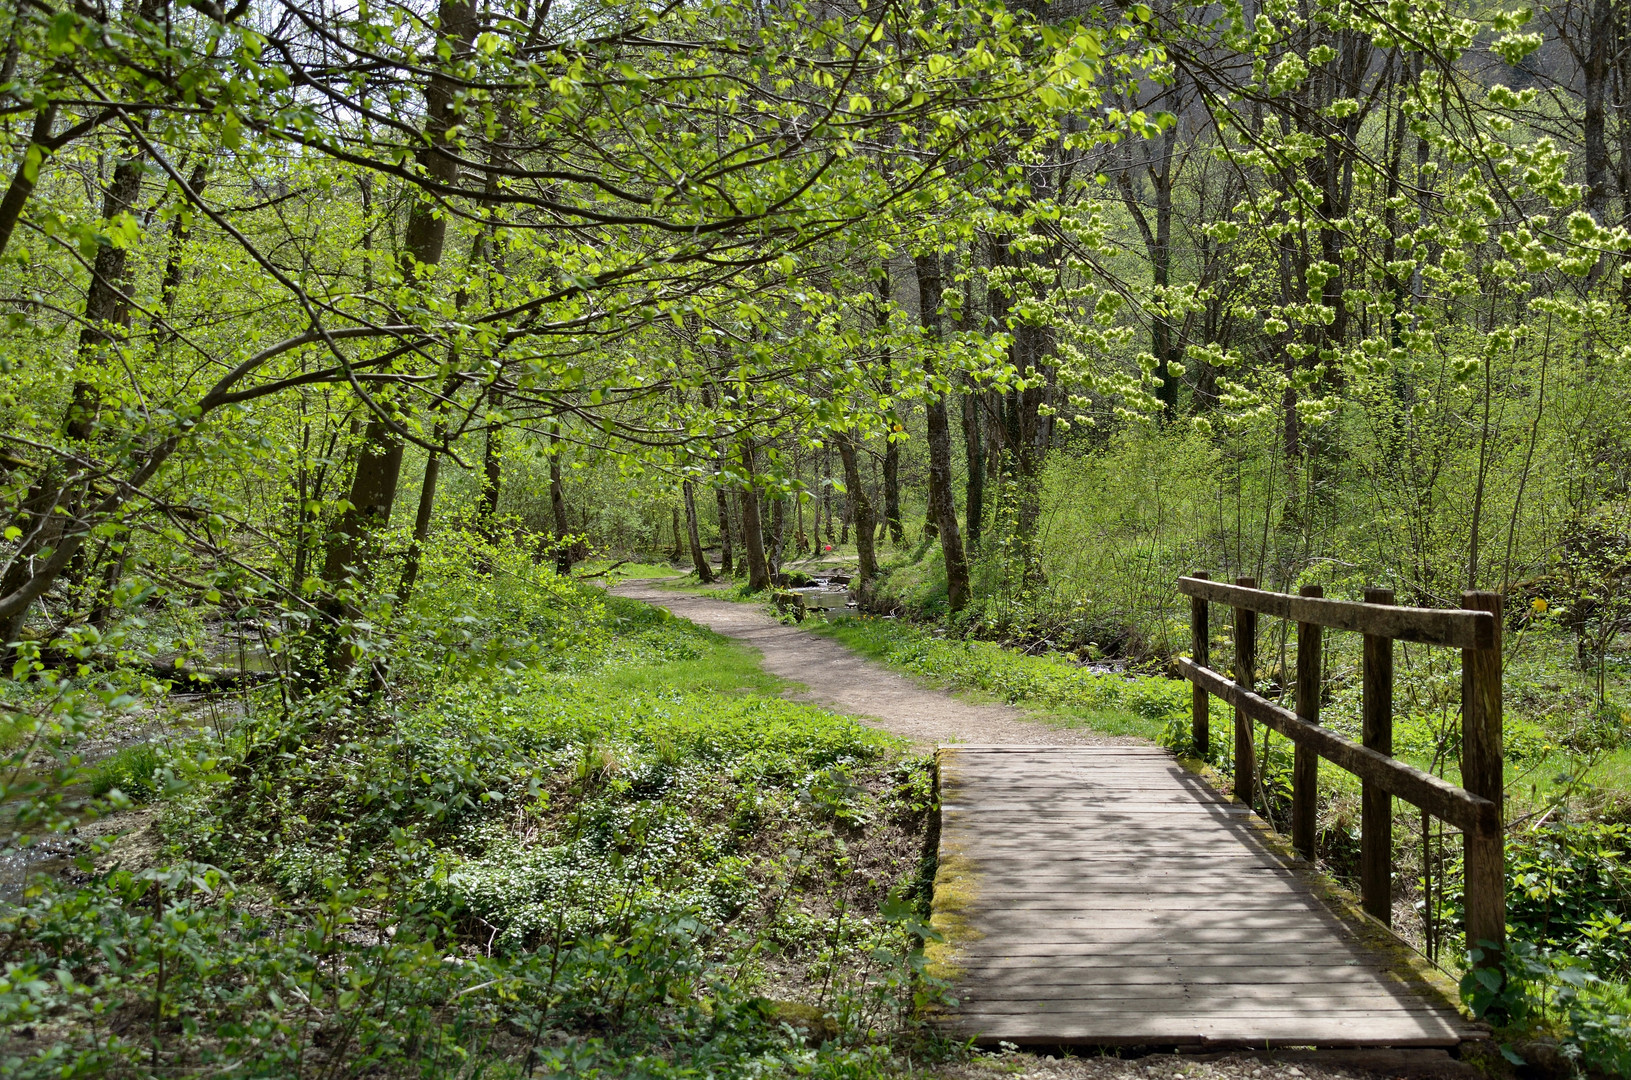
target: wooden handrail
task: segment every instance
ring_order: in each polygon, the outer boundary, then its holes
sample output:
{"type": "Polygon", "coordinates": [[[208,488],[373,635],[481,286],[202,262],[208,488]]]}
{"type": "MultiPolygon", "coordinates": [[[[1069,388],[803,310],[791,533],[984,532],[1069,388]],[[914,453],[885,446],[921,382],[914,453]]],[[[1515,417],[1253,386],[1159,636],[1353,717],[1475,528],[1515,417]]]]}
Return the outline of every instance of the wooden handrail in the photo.
{"type": "Polygon", "coordinates": [[[1179,577],[1178,590],[1181,594],[1249,611],[1330,628],[1405,641],[1458,648],[1491,648],[1497,636],[1495,616],[1483,611],[1405,607],[1297,596],[1222,583],[1194,576],[1179,577]]]}
{"type": "MultiPolygon", "coordinates": [[[[1234,792],[1250,808],[1256,791],[1253,723],[1262,723],[1293,741],[1292,836],[1294,847],[1306,857],[1314,857],[1319,757],[1358,775],[1363,784],[1360,883],[1365,911],[1391,925],[1392,796],[1400,798],[1461,829],[1465,855],[1465,920],[1469,949],[1488,941],[1505,948],[1501,647],[1501,598],[1494,593],[1465,592],[1461,610],[1396,607],[1388,589],[1367,589],[1365,602],[1328,600],[1312,585],[1296,596],[1257,589],[1255,579],[1239,578],[1230,586],[1200,573],[1178,579],[1178,592],[1190,597],[1193,659],[1177,659],[1178,668],[1193,685],[1192,736],[1197,752],[1205,756],[1210,745],[1208,700],[1213,694],[1234,706],[1234,792]],[[1458,786],[1392,757],[1393,640],[1461,648],[1463,680],[1462,786],[1458,786]],[[1364,634],[1362,743],[1320,726],[1320,670],[1324,627],[1364,634]],[[1298,622],[1296,712],[1275,704],[1255,693],[1257,616],[1261,613],[1298,622]],[[1234,610],[1235,678],[1210,668],[1209,602],[1227,604],[1234,610]]],[[[1499,957],[1486,951],[1479,966],[1498,967],[1499,957]]]]}
{"type": "Polygon", "coordinates": [[[1222,674],[1179,657],[1177,664],[1188,679],[1297,743],[1308,746],[1324,758],[1384,790],[1419,807],[1465,831],[1484,832],[1500,828],[1496,804],[1425,771],[1368,748],[1332,730],[1302,720],[1297,715],[1244,688],[1222,674]]]}

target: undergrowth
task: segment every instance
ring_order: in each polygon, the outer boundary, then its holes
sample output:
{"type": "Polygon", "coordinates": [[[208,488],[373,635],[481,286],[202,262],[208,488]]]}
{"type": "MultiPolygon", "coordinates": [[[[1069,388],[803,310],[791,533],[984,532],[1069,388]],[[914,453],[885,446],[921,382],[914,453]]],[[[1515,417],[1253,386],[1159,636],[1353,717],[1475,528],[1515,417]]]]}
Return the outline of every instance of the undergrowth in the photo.
{"type": "Polygon", "coordinates": [[[926,762],[853,720],[782,700],[746,651],[653,609],[608,597],[491,549],[480,589],[426,588],[414,614],[422,630],[389,644],[387,689],[361,695],[354,684],[296,699],[271,691],[250,699],[240,723],[155,752],[133,748],[103,762],[92,782],[109,811],[136,797],[156,801],[160,855],[143,859],[125,844],[86,852],[66,878],[37,878],[19,904],[0,913],[0,1073],[18,1077],[111,1075],[508,1077],[559,1072],[629,1076],[882,1075],[936,1046],[915,1019],[944,989],[922,971],[929,875],[922,844],[933,797],[926,762]]]}

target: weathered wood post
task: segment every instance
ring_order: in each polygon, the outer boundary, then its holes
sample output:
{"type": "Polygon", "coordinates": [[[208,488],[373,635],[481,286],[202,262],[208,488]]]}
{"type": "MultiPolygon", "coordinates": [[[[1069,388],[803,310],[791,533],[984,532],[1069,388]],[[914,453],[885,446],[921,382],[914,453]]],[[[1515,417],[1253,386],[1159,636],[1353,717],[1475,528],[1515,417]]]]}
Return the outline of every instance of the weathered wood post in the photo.
{"type": "MultiPolygon", "coordinates": [[[[1253,807],[1255,784],[1251,721],[1237,705],[1234,710],[1234,786],[1236,796],[1249,807],[1253,807]]],[[[1257,628],[1257,613],[1241,607],[1234,607],[1235,676],[1237,684],[1249,691],[1254,689],[1257,628]]],[[[1248,576],[1236,577],[1235,584],[1243,588],[1256,589],[1256,579],[1248,576]]]]}
{"type": "MultiPolygon", "coordinates": [[[[1462,593],[1462,608],[1490,612],[1494,623],[1492,638],[1481,648],[1463,649],[1462,667],[1463,727],[1462,760],[1462,787],[1496,804],[1495,820],[1485,828],[1464,830],[1465,890],[1465,923],[1468,949],[1481,948],[1480,942],[1489,942],[1504,952],[1505,932],[1502,689],[1502,641],[1503,603],[1500,593],[1469,591],[1462,593]]],[[[1499,960],[1487,950],[1478,966],[1494,966],[1499,960]]]]}
{"type": "MultiPolygon", "coordinates": [[[[1393,797],[1367,779],[1360,794],[1359,897],[1368,913],[1390,927],[1393,923],[1393,797]]],[[[1362,742],[1379,754],[1393,755],[1393,638],[1366,634],[1365,639],[1365,664],[1362,679],[1362,742]]],[[[1365,604],[1393,604],[1393,589],[1365,589],[1365,604]]]]}
{"type": "MultiPolygon", "coordinates": [[[[1209,650],[1209,605],[1205,597],[1191,597],[1192,646],[1192,657],[1195,663],[1203,667],[1210,667],[1209,650]]],[[[1192,741],[1197,758],[1205,759],[1209,751],[1209,693],[1198,684],[1192,683],[1192,741]]],[[[1198,579],[1209,579],[1209,573],[1196,571],[1192,576],[1198,579]]]]}
{"type": "MultiPolygon", "coordinates": [[[[1316,858],[1316,830],[1318,787],[1318,755],[1310,746],[1298,741],[1294,748],[1292,815],[1291,831],[1293,847],[1307,859],[1316,858]]],[[[1316,623],[1298,621],[1297,638],[1295,712],[1302,720],[1315,724],[1319,723],[1322,676],[1322,627],[1316,623]]],[[[1315,598],[1323,597],[1323,589],[1315,584],[1300,588],[1300,596],[1315,598]]]]}
{"type": "MultiPolygon", "coordinates": [[[[1364,781],[1362,787],[1360,880],[1362,904],[1365,912],[1391,927],[1392,817],[1392,796],[1372,781],[1364,781]]],[[[1393,638],[1365,634],[1363,641],[1362,700],[1362,741],[1364,747],[1392,756],[1393,638]]],[[[1363,594],[1366,603],[1391,606],[1394,602],[1393,590],[1368,587],[1363,594]]]]}

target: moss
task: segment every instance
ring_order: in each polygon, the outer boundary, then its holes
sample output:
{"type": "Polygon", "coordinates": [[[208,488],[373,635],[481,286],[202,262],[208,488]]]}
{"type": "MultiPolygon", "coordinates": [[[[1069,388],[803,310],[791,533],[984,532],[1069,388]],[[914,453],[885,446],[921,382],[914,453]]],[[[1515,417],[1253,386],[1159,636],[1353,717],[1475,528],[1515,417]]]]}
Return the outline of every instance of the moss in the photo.
{"type": "Polygon", "coordinates": [[[766,1000],[768,1018],[775,1022],[785,1024],[801,1034],[810,1045],[818,1046],[839,1034],[838,1026],[833,1017],[817,1007],[802,1002],[782,1000],[766,1000]]]}
{"type": "MultiPolygon", "coordinates": [[[[933,886],[930,923],[943,940],[930,943],[925,949],[928,975],[953,982],[964,974],[959,955],[962,946],[978,940],[982,936],[972,920],[979,892],[980,876],[976,862],[962,848],[947,846],[942,838],[933,886]]],[[[958,780],[954,769],[950,767],[946,749],[936,754],[936,784],[940,805],[949,800],[955,802],[958,780]]]]}

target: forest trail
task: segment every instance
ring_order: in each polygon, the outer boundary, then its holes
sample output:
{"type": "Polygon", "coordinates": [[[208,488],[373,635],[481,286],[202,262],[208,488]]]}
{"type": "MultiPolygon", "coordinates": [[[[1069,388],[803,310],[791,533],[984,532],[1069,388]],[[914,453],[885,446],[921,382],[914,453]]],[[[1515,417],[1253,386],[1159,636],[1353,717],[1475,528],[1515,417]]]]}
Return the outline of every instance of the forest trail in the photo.
{"type": "Polygon", "coordinates": [[[1144,745],[1137,740],[1054,726],[1027,718],[1021,710],[1005,705],[971,703],[902,676],[832,640],[778,621],[757,605],[738,603],[661,587],[650,580],[628,580],[611,588],[616,595],[649,603],[759,650],[764,671],[804,685],[805,689],[788,694],[791,699],[816,704],[865,719],[872,726],[900,736],[927,750],[945,743],[983,744],[1144,745]]]}
{"type": "MultiPolygon", "coordinates": [[[[638,579],[613,587],[615,594],[652,604],[760,650],[764,670],[809,687],[790,696],[864,718],[872,725],[939,751],[942,815],[933,920],[946,939],[932,951],[939,973],[952,981],[961,1004],[939,1020],[954,1037],[1031,1046],[1182,1046],[1193,1050],[1302,1046],[1428,1050],[1439,1055],[1483,1034],[1463,1021],[1446,995],[1398,959],[1398,943],[1389,934],[1328,906],[1305,864],[1269,846],[1249,811],[1220,795],[1155,746],[1029,721],[1014,707],[966,702],[897,674],[838,643],[775,619],[760,607],[677,591],[638,579]]],[[[1454,1072],[1449,1058],[1434,1059],[1434,1067],[1454,1072]]]]}

